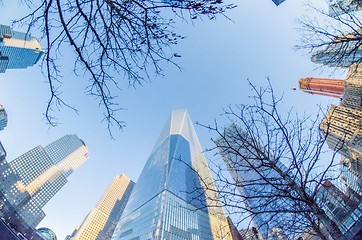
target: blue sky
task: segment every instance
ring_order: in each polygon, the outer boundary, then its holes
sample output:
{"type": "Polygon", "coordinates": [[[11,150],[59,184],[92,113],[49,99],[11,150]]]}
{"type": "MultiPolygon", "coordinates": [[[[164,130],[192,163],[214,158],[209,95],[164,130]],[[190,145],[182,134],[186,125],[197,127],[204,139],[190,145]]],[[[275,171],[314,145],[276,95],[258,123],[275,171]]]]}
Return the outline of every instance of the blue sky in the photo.
{"type": "MultiPolygon", "coordinates": [[[[181,23],[177,25],[179,32],[187,37],[171,50],[183,56],[177,60],[183,71],[180,71],[171,65],[164,64],[165,76],[154,78],[151,74],[151,82],[136,88],[127,88],[118,93],[118,103],[127,110],[120,112],[119,117],[126,122],[127,127],[120,131],[114,131],[115,140],[111,139],[102,120],[102,113],[94,99],[83,94],[88,79],[72,74],[69,62],[72,54],[66,50],[62,53],[63,78],[64,84],[62,91],[64,99],[79,109],[79,115],[66,108],[54,113],[61,123],[55,128],[49,128],[43,119],[43,115],[49,95],[48,85],[38,66],[22,70],[10,70],[0,76],[0,104],[4,105],[9,116],[8,127],[0,133],[0,139],[7,151],[9,161],[38,145],[45,145],[69,133],[76,133],[89,146],[90,159],[69,177],[69,182],[48,204],[44,210],[47,216],[38,227],[50,227],[61,240],[79,225],[99,199],[106,188],[117,174],[123,173],[136,181],[172,109],[185,108],[189,111],[192,121],[211,125],[215,118],[224,121],[219,116],[223,108],[231,104],[246,103],[251,92],[247,79],[258,85],[266,84],[266,76],[270,78],[277,93],[284,94],[284,101],[300,112],[312,113],[317,111],[318,104],[329,104],[332,99],[306,94],[300,91],[292,91],[291,87],[297,87],[299,78],[306,77],[331,77],[328,69],[320,70],[317,65],[310,62],[308,54],[294,50],[300,34],[296,29],[296,18],[309,13],[300,0],[287,0],[277,8],[271,0],[241,1],[236,9],[229,12],[230,21],[220,16],[215,20],[211,21],[205,19],[191,24],[181,23]]],[[[17,1],[5,2],[1,8],[0,23],[8,26],[20,11],[16,6],[17,1]]],[[[205,129],[195,126],[202,148],[212,147],[212,134],[205,129]]],[[[332,77],[344,78],[345,72],[334,72],[332,77]]],[[[313,3],[325,6],[324,0],[318,0],[313,3]]],[[[37,37],[36,32],[31,33],[37,37]]]]}

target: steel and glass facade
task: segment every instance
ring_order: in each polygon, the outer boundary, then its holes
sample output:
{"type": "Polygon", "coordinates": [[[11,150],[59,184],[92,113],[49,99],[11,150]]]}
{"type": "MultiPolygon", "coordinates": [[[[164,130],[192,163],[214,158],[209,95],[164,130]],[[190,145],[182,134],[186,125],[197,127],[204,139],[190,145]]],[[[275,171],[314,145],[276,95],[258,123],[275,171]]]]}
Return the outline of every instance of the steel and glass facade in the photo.
{"type": "Polygon", "coordinates": [[[185,110],[177,110],[172,112],[171,116],[145,165],[124,212],[118,224],[112,239],[132,240],[155,239],[219,239],[223,237],[230,240],[230,232],[227,221],[220,204],[210,172],[189,116],[185,110]]]}
{"type": "MultiPolygon", "coordinates": [[[[287,231],[293,232],[290,223],[293,217],[292,213],[283,213],[283,211],[288,212],[288,210],[293,209],[293,202],[287,197],[283,197],[283,192],[279,193],[283,188],[275,187],[286,185],[286,183],[278,173],[274,169],[262,165],[254,148],[250,146],[249,142],[255,141],[245,131],[235,124],[231,124],[224,132],[223,137],[218,138],[215,142],[231,176],[233,179],[236,187],[240,193],[240,202],[246,205],[247,208],[252,216],[252,222],[251,227],[255,223],[257,227],[255,229],[265,239],[272,239],[279,235],[288,234],[287,231]]],[[[279,169],[286,172],[286,166],[279,161],[275,163],[279,169]]],[[[296,221],[293,227],[301,227],[296,221]]],[[[264,151],[261,145],[259,150],[264,151]]]]}
{"type": "Polygon", "coordinates": [[[18,187],[21,191],[30,193],[31,198],[17,210],[23,219],[31,226],[35,228],[45,216],[45,215],[42,209],[45,205],[67,182],[66,177],[82,164],[88,159],[88,150],[83,141],[79,139],[76,135],[67,135],[44,147],[38,146],[10,162],[11,169],[21,178],[21,183],[18,187]]]}
{"type": "Polygon", "coordinates": [[[274,4],[278,6],[279,5],[285,1],[286,0],[271,0],[275,3],[274,4]]]}
{"type": "Polygon", "coordinates": [[[29,34],[16,31],[12,30],[9,26],[0,25],[0,73],[4,73],[8,69],[19,69],[26,68],[32,66],[38,62],[40,58],[43,53],[41,46],[38,40],[34,37],[29,34]]]}
{"type": "Polygon", "coordinates": [[[7,125],[8,120],[6,111],[5,110],[3,106],[1,104],[0,107],[0,131],[4,129],[7,125]]]}

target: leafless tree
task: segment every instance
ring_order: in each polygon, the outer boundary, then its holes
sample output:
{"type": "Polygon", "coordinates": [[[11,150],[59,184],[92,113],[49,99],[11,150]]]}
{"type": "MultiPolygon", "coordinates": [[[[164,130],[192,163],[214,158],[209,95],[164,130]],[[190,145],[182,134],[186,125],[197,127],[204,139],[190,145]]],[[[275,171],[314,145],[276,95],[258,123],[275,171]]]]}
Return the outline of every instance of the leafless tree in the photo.
{"type": "Polygon", "coordinates": [[[362,62],[362,31],[361,12],[360,12],[362,5],[361,1],[350,1],[353,3],[344,5],[343,2],[349,2],[347,1],[339,1],[341,2],[329,6],[327,11],[308,3],[308,8],[315,12],[314,17],[305,17],[298,20],[301,33],[301,43],[296,47],[299,49],[307,49],[312,55],[312,61],[324,65],[335,67],[348,67],[354,63],[358,64],[362,62]]]}
{"type": "Polygon", "coordinates": [[[212,20],[218,15],[224,15],[225,11],[236,6],[232,4],[225,4],[220,0],[147,0],[143,1],[133,0],[70,0],[66,1],[54,0],[21,0],[30,9],[28,14],[13,23],[27,25],[30,29],[38,28],[42,31],[46,49],[43,65],[45,74],[48,80],[51,95],[45,113],[47,121],[52,125],[57,124],[51,113],[55,107],[66,106],[76,111],[72,104],[68,104],[60,97],[61,69],[58,64],[62,51],[67,47],[71,47],[75,54],[74,65],[74,73],[78,75],[82,74],[90,79],[86,91],[90,95],[95,97],[99,102],[99,106],[104,109],[104,118],[109,130],[112,125],[122,128],[125,123],[114,115],[120,108],[116,100],[116,91],[128,85],[134,87],[148,80],[150,74],[162,75],[162,62],[168,62],[177,66],[175,59],[181,56],[177,53],[172,53],[169,48],[185,37],[178,34],[174,24],[179,20],[193,21],[203,16],[212,20]]]}
{"type": "Polygon", "coordinates": [[[331,220],[327,215],[324,209],[326,200],[320,190],[327,179],[331,181],[338,178],[338,167],[334,160],[336,153],[329,159],[324,159],[326,142],[325,137],[318,129],[319,122],[324,115],[322,109],[317,115],[301,116],[291,110],[285,114],[282,98],[276,98],[270,83],[267,87],[259,88],[251,84],[254,94],[252,98],[253,103],[249,105],[243,104],[223,110],[231,124],[221,128],[216,121],[214,125],[202,125],[218,136],[213,140],[216,145],[214,149],[208,149],[224,160],[225,164],[212,160],[216,184],[221,201],[231,214],[236,214],[240,222],[249,219],[254,220],[264,235],[268,235],[267,239],[271,239],[281,237],[285,239],[296,239],[304,234],[315,235],[322,239],[328,239],[328,234],[335,239],[347,239],[342,233],[337,223],[331,220]],[[232,179],[227,175],[231,173],[232,179]]]}

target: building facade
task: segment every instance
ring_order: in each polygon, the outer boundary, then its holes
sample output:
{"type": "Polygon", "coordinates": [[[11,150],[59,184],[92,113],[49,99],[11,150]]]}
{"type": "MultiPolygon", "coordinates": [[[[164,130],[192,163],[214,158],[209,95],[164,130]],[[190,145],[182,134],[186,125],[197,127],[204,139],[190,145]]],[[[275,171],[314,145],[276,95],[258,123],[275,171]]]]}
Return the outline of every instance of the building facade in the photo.
{"type": "Polygon", "coordinates": [[[77,231],[71,239],[78,240],[109,240],[111,237],[121,215],[129,198],[135,183],[126,176],[122,174],[116,177],[113,181],[100,200],[94,209],[89,213],[84,221],[77,231]]]}
{"type": "Polygon", "coordinates": [[[327,96],[337,98],[342,98],[344,91],[344,80],[329,79],[321,78],[304,78],[299,80],[299,88],[303,91],[310,94],[315,94],[327,96]]]}
{"type": "Polygon", "coordinates": [[[312,53],[311,61],[318,64],[321,64],[332,67],[336,67],[349,68],[353,64],[358,64],[362,62],[362,46],[360,43],[359,37],[361,33],[361,29],[357,29],[354,33],[348,33],[337,36],[325,49],[318,50],[312,53]]]}
{"type": "Polygon", "coordinates": [[[350,160],[346,159],[347,158],[342,158],[341,165],[341,175],[340,177],[343,183],[348,187],[352,189],[360,195],[362,196],[362,169],[358,170],[360,171],[355,171],[355,169],[353,169],[351,165],[350,160]]]}
{"type": "Polygon", "coordinates": [[[329,111],[326,116],[321,123],[319,127],[324,134],[326,138],[329,148],[339,153],[343,156],[351,160],[358,161],[362,161],[362,111],[356,110],[348,107],[332,105],[329,111]]]}
{"type": "MultiPolygon", "coordinates": [[[[273,162],[278,169],[286,173],[288,169],[282,162],[270,159],[262,163],[259,157],[262,157],[254,146],[250,147],[250,143],[256,140],[251,138],[248,133],[235,124],[231,124],[215,142],[219,152],[234,182],[228,185],[235,187],[239,193],[235,194],[239,197],[234,200],[244,204],[245,213],[251,216],[250,225],[251,230],[261,239],[284,239],[280,236],[290,235],[290,239],[299,237],[298,233],[295,229],[303,230],[306,224],[302,221],[292,221],[297,218],[293,212],[295,203],[283,193],[283,186],[288,184],[276,170],[268,165],[273,162]]],[[[260,152],[266,152],[266,150],[260,145],[260,152]]]]}
{"type": "Polygon", "coordinates": [[[20,191],[30,193],[30,199],[20,206],[18,206],[17,212],[28,224],[30,226],[35,228],[45,216],[45,213],[41,210],[45,205],[67,182],[66,176],[67,177],[88,159],[88,150],[84,142],[75,135],[67,135],[44,147],[39,146],[31,150],[10,162],[11,169],[20,177],[21,181],[17,186],[20,191]]]}
{"type": "Polygon", "coordinates": [[[7,114],[3,106],[0,103],[0,131],[4,129],[7,125],[8,120],[7,118],[7,114]]]}
{"type": "Polygon", "coordinates": [[[362,1],[360,0],[329,0],[329,15],[334,17],[348,13],[352,12],[353,11],[358,11],[362,10],[362,1]]]}
{"type": "Polygon", "coordinates": [[[357,110],[362,111],[362,64],[353,64],[350,68],[345,81],[344,94],[341,104],[342,106],[351,108],[357,110]]]}
{"type": "Polygon", "coordinates": [[[231,239],[230,229],[222,208],[205,158],[188,113],[184,110],[174,110],[169,121],[168,121],[146,163],[117,226],[112,239],[117,240],[125,240],[136,239],[140,240],[153,239],[207,240],[216,239],[231,239]]]}
{"type": "Polygon", "coordinates": [[[329,218],[333,220],[338,226],[341,230],[344,235],[349,239],[360,239],[362,236],[359,232],[362,227],[362,201],[362,196],[354,192],[350,192],[348,195],[344,193],[330,181],[326,180],[318,190],[317,195],[320,200],[322,208],[325,211],[329,218]],[[355,238],[357,234],[359,237],[355,238]]]}
{"type": "Polygon", "coordinates": [[[38,40],[34,37],[29,34],[16,31],[12,30],[10,26],[0,25],[0,73],[4,73],[8,69],[22,69],[27,67],[32,66],[38,62],[43,53],[41,46],[38,40]]]}
{"type": "Polygon", "coordinates": [[[274,4],[278,6],[279,5],[285,1],[286,0],[271,0],[275,3],[274,4]]]}

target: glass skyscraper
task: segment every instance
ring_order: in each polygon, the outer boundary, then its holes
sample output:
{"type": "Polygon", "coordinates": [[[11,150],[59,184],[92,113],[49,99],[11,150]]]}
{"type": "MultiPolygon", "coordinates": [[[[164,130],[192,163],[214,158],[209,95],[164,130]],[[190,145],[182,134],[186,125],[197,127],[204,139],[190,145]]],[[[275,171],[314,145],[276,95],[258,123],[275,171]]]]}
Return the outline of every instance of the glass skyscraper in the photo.
{"type": "Polygon", "coordinates": [[[279,5],[286,0],[272,0],[274,3],[275,4],[278,6],[279,5]]]}
{"type": "Polygon", "coordinates": [[[7,114],[3,106],[0,103],[0,131],[4,129],[7,125],[7,120],[8,122],[7,115],[7,114]]]}
{"type": "MultiPolygon", "coordinates": [[[[248,133],[235,124],[231,124],[224,132],[222,137],[218,138],[215,142],[231,176],[235,182],[234,185],[240,193],[240,204],[245,203],[249,213],[252,217],[252,221],[257,225],[257,232],[262,235],[264,239],[279,239],[278,235],[286,234],[284,229],[291,231],[290,223],[293,218],[293,214],[285,213],[281,210],[287,211],[293,208],[293,202],[277,192],[282,192],[283,187],[286,183],[278,173],[272,168],[262,164],[255,149],[248,143],[256,140],[250,138],[248,133]],[[274,211],[279,209],[279,213],[274,211]]],[[[279,160],[276,164],[278,168],[285,172],[287,169],[279,160]]],[[[295,221],[294,226],[303,229],[297,221],[295,221]]],[[[262,151],[263,147],[259,146],[262,151]]]]}
{"type": "Polygon", "coordinates": [[[206,161],[188,113],[184,110],[174,110],[145,165],[118,224],[112,239],[118,240],[169,239],[192,240],[201,239],[205,240],[212,239],[231,239],[230,229],[222,208],[206,161]]]}
{"type": "Polygon", "coordinates": [[[4,73],[8,69],[19,69],[26,68],[32,66],[38,62],[40,58],[43,53],[41,46],[38,40],[34,37],[29,34],[16,31],[12,30],[10,26],[0,25],[0,73],[4,73]]]}
{"type": "Polygon", "coordinates": [[[88,158],[88,150],[84,142],[75,135],[65,135],[65,136],[44,147],[38,146],[10,162],[11,169],[21,178],[21,183],[17,187],[20,191],[29,193],[31,197],[25,203],[18,207],[17,211],[27,224],[32,227],[36,227],[45,216],[45,213],[41,210],[44,206],[67,182],[66,178],[77,168],[85,162],[88,158]]]}

